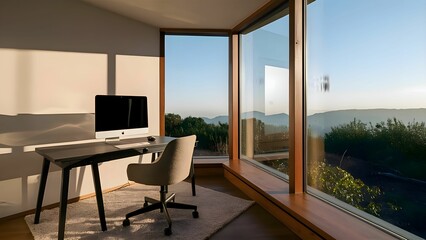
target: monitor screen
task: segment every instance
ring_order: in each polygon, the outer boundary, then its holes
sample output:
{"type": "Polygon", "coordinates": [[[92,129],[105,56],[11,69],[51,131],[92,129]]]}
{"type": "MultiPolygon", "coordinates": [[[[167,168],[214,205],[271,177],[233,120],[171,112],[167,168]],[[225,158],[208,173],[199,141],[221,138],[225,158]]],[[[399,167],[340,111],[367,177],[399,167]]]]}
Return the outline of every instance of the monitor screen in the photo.
{"type": "Polygon", "coordinates": [[[129,96],[107,95],[95,95],[95,138],[116,138],[134,135],[142,135],[148,133],[148,111],[147,96],[129,96]]]}

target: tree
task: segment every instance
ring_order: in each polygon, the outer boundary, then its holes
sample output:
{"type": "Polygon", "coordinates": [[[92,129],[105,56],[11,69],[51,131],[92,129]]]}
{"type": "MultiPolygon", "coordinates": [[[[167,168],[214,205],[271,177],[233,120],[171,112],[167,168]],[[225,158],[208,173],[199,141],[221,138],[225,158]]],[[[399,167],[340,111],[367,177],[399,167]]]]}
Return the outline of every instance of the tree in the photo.
{"type": "Polygon", "coordinates": [[[182,119],[180,115],[171,113],[169,113],[165,115],[165,129],[166,135],[171,136],[183,136],[182,119]]]}
{"type": "Polygon", "coordinates": [[[361,122],[361,121],[355,119],[349,123],[331,128],[331,132],[325,134],[325,148],[326,152],[330,152],[335,153],[342,155],[346,152],[347,155],[355,156],[363,158],[367,157],[368,153],[364,150],[371,145],[372,136],[371,131],[367,128],[367,124],[361,122]]]}
{"type": "Polygon", "coordinates": [[[182,119],[180,115],[170,113],[165,115],[166,131],[166,135],[170,136],[177,137],[185,136],[195,134],[197,137],[197,148],[204,149],[223,154],[227,154],[228,144],[228,124],[224,123],[220,123],[217,125],[211,124],[207,124],[202,118],[190,116],[182,119]]]}

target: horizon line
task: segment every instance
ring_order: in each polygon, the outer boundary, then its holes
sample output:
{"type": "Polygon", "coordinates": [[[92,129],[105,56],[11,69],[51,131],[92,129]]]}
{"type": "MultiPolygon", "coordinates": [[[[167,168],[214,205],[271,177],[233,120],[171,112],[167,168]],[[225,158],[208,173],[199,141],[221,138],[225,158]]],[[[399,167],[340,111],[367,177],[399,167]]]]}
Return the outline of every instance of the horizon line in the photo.
{"type": "MultiPolygon", "coordinates": [[[[385,110],[390,111],[411,110],[426,110],[426,107],[421,107],[417,108],[373,108],[369,109],[361,108],[359,109],[355,108],[347,109],[327,110],[318,110],[313,113],[306,116],[311,116],[317,114],[328,113],[332,112],[345,111],[369,111],[374,110],[378,111],[385,110]]],[[[178,113],[170,112],[164,114],[176,114],[182,117],[196,117],[212,119],[220,117],[226,117],[229,115],[227,114],[220,114],[213,117],[200,116],[196,116],[190,115],[184,116],[178,113]]],[[[241,113],[243,114],[257,112],[263,114],[265,114],[265,116],[270,116],[283,114],[290,115],[287,113],[283,113],[285,112],[280,113],[270,114],[266,115],[265,113],[260,111],[254,110],[255,111],[245,112],[241,113]]]]}

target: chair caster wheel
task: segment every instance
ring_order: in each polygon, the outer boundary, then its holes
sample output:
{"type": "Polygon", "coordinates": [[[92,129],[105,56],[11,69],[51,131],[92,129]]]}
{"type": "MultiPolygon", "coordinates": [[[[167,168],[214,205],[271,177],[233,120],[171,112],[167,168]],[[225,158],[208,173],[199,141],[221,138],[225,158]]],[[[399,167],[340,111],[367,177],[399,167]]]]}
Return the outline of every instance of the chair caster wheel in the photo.
{"type": "Polygon", "coordinates": [[[123,220],[123,224],[122,222],[123,227],[131,226],[130,225],[130,220],[128,219],[123,220]]]}
{"type": "Polygon", "coordinates": [[[172,231],[170,227],[164,229],[164,233],[166,236],[170,236],[172,233],[172,231]]]}
{"type": "Polygon", "coordinates": [[[198,210],[197,212],[196,210],[192,212],[193,219],[194,218],[198,218],[199,216],[198,210]]]}

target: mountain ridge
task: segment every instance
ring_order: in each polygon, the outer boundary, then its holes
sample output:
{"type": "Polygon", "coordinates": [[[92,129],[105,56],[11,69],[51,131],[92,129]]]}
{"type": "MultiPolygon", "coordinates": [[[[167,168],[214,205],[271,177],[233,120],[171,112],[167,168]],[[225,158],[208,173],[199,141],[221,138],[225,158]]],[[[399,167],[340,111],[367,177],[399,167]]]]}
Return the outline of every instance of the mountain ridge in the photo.
{"type": "MultiPolygon", "coordinates": [[[[323,134],[331,130],[332,127],[348,123],[356,119],[364,123],[370,123],[374,124],[388,121],[386,120],[395,118],[406,124],[410,122],[426,122],[426,108],[395,109],[389,109],[380,108],[376,109],[358,109],[336,110],[325,112],[312,114],[307,117],[307,122],[309,129],[319,134],[323,134]]],[[[282,113],[281,114],[267,115],[261,112],[255,111],[241,114],[244,119],[251,118],[255,118],[260,120],[266,124],[277,126],[288,126],[289,119],[288,114],[282,113]]],[[[213,118],[203,118],[206,123],[218,124],[218,122],[224,123],[228,123],[228,116],[223,115],[213,118]]]]}

